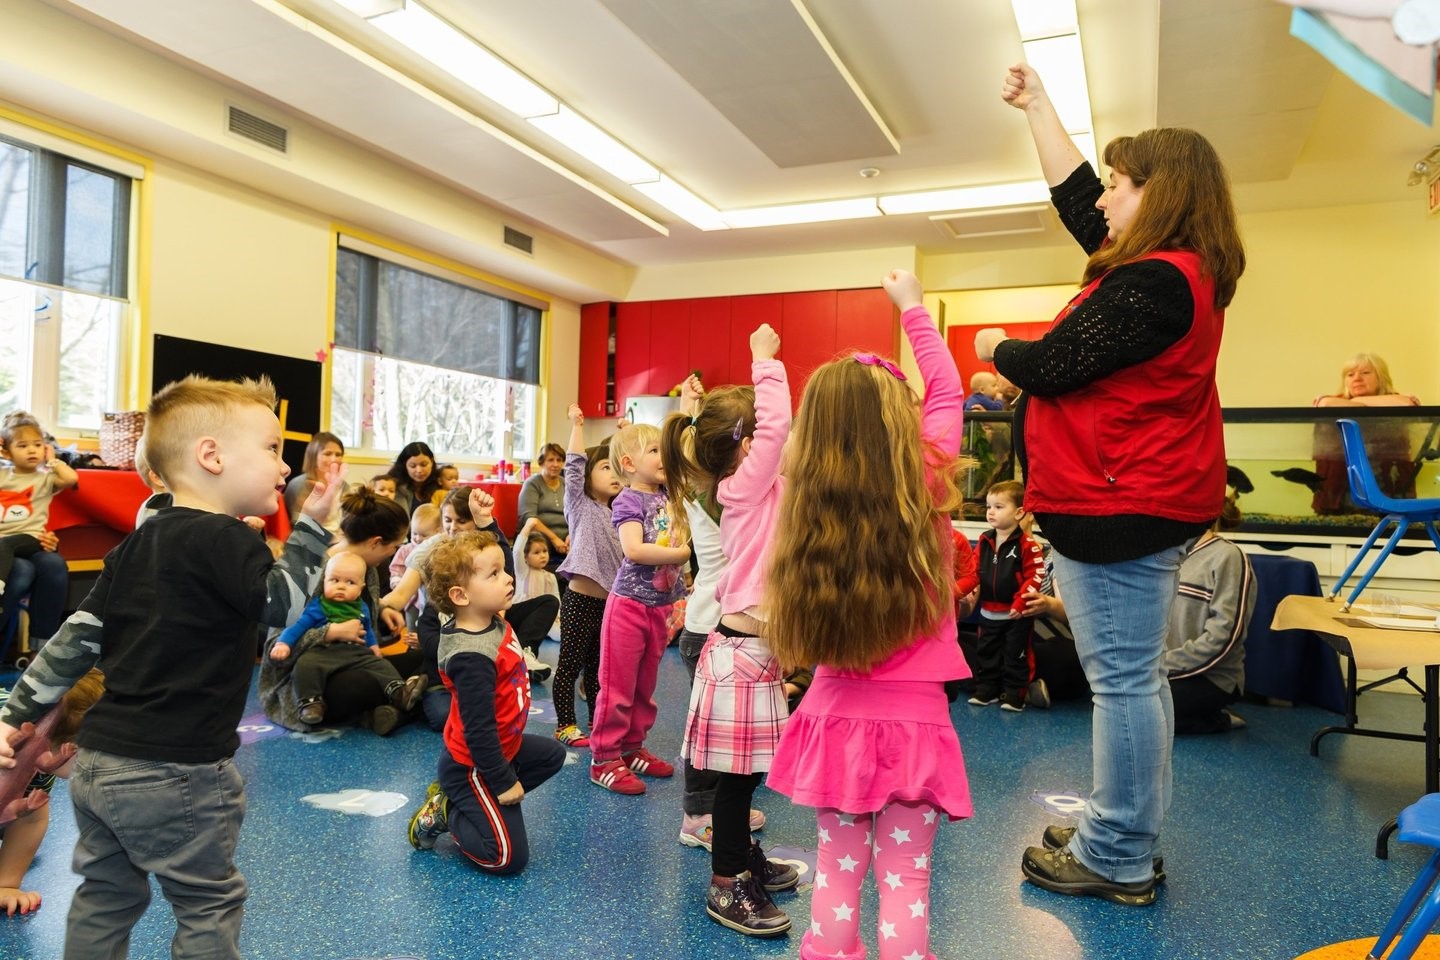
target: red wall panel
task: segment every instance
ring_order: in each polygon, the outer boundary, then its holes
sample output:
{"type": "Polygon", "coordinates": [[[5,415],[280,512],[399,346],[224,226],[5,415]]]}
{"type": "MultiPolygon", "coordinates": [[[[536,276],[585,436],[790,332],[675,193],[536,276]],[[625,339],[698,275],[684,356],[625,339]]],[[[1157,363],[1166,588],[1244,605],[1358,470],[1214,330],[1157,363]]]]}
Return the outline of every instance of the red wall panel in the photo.
{"type": "Polygon", "coordinates": [[[615,389],[616,410],[623,410],[629,397],[649,393],[651,350],[651,302],[617,304],[616,319],[615,389]]]}
{"type": "Polygon", "coordinates": [[[672,300],[668,301],[656,301],[651,304],[650,331],[650,361],[649,394],[665,395],[690,373],[691,300],[672,300]]]}
{"type": "Polygon", "coordinates": [[[610,303],[601,302],[582,305],[579,345],[578,402],[587,418],[605,417],[610,303]]]}
{"type": "Polygon", "coordinates": [[[691,300],[689,359],[689,368],[701,370],[701,379],[707,388],[732,383],[730,348],[731,314],[731,297],[716,297],[691,300]]]}
{"type": "Polygon", "coordinates": [[[761,323],[769,323],[783,341],[785,335],[782,309],[783,297],[779,294],[765,294],[734,297],[730,298],[731,308],[730,341],[730,379],[732,383],[741,385],[751,383],[751,351],[749,343],[750,336],[761,323]]]}

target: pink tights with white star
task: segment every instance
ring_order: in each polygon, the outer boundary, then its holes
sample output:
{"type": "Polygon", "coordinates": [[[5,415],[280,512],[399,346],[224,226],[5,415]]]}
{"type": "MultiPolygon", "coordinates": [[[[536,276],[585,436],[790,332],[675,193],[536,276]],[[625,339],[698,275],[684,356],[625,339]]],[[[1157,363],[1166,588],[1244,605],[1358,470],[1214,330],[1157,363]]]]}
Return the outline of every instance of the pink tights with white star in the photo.
{"type": "Polygon", "coordinates": [[[859,908],[861,887],[872,862],[879,895],[878,939],[880,960],[935,960],[928,950],[930,859],[934,838],[941,814],[927,803],[891,803],[878,813],[846,814],[830,807],[817,810],[819,845],[812,901],[812,920],[799,948],[801,960],[864,960],[866,951],[859,934],[859,908]]]}

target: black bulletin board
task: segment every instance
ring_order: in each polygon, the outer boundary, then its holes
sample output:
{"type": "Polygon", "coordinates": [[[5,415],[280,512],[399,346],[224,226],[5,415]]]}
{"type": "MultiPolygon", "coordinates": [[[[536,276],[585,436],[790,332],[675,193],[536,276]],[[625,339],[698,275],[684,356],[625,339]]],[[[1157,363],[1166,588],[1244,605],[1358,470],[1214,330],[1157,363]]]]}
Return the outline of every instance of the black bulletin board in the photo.
{"type": "Polygon", "coordinates": [[[299,473],[309,435],[320,429],[321,409],[322,365],[318,362],[157,334],[154,338],[152,393],[171,383],[193,373],[225,381],[267,376],[274,385],[278,396],[284,401],[285,418],[282,425],[287,435],[283,457],[294,475],[299,473]],[[298,434],[307,439],[293,439],[298,434]]]}

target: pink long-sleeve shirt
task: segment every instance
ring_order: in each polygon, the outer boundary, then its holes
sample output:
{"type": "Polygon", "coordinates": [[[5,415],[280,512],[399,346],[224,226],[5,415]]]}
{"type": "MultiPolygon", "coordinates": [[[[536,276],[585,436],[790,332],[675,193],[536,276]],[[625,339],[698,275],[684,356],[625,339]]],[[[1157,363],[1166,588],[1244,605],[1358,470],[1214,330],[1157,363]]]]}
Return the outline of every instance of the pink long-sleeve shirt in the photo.
{"type": "Polygon", "coordinates": [[[756,396],[756,427],[749,452],[736,471],[717,485],[717,499],[724,508],[720,524],[721,544],[729,563],[716,588],[721,614],[752,612],[761,602],[785,481],[780,472],[782,452],[791,426],[790,397],[784,364],[774,359],[751,363],[756,396]]]}

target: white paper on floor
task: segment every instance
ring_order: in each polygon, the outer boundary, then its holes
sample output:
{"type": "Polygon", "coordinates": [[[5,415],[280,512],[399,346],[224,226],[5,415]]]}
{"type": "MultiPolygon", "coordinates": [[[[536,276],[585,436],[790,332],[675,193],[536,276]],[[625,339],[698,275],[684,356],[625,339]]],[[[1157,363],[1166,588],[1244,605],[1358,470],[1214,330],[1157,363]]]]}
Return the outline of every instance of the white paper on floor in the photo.
{"type": "Polygon", "coordinates": [[[380,817],[394,812],[404,807],[409,799],[403,794],[391,792],[352,788],[335,793],[306,795],[302,797],[302,801],[322,809],[333,810],[347,814],[363,814],[374,817],[380,817]]]}

